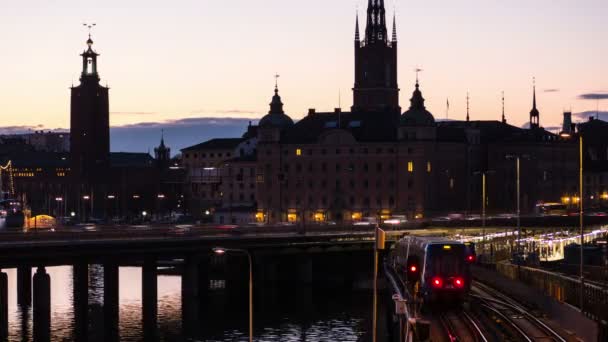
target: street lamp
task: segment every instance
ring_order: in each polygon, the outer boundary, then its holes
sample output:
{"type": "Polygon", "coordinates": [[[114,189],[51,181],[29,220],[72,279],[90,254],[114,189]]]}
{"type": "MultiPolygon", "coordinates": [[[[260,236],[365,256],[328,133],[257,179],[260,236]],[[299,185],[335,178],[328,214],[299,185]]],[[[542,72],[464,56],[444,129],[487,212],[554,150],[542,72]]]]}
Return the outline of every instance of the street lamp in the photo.
{"type": "Polygon", "coordinates": [[[486,239],[486,229],[485,231],[486,223],[486,216],[487,194],[487,175],[495,173],[496,172],[487,170],[485,171],[478,171],[473,173],[476,175],[482,175],[482,211],[481,215],[482,223],[482,234],[483,238],[482,251],[485,255],[486,239]]]}
{"type": "Polygon", "coordinates": [[[583,297],[584,293],[584,265],[583,261],[584,251],[584,219],[583,198],[584,194],[583,183],[583,139],[582,134],[579,139],[579,198],[580,196],[579,209],[580,239],[580,294],[579,292],[580,300],[580,309],[583,313],[584,299],[583,297]]]}
{"type": "Polygon", "coordinates": [[[249,341],[253,342],[253,267],[251,254],[248,250],[242,249],[230,249],[219,247],[215,247],[217,248],[213,248],[213,252],[217,255],[221,256],[227,253],[231,252],[238,253],[242,253],[247,255],[249,264],[249,341]]]}
{"type": "MultiPolygon", "coordinates": [[[[506,158],[508,160],[516,160],[516,168],[517,200],[517,246],[518,258],[520,257],[521,251],[521,246],[520,242],[521,238],[521,219],[520,196],[520,166],[521,162],[520,162],[522,158],[527,160],[530,159],[529,155],[521,155],[518,154],[514,155],[507,155],[506,158]]],[[[518,268],[520,264],[520,260],[518,260],[518,268]]]]}

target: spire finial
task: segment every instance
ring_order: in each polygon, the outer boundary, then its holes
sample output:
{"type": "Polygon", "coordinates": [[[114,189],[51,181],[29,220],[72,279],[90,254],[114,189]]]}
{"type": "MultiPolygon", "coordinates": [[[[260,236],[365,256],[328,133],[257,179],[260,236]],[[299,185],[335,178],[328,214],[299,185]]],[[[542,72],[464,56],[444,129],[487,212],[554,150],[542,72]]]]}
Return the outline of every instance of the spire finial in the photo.
{"type": "Polygon", "coordinates": [[[470,120],[470,99],[469,92],[467,92],[467,99],[466,97],[467,104],[467,108],[466,121],[469,122],[470,120]]]}
{"type": "Polygon", "coordinates": [[[274,75],[275,79],[275,93],[278,93],[278,80],[280,77],[280,76],[278,73],[274,75]]]}
{"type": "Polygon", "coordinates": [[[537,78],[533,77],[533,109],[535,109],[537,108],[536,101],[536,79],[537,78]]]}
{"type": "Polygon", "coordinates": [[[502,122],[505,123],[506,123],[505,108],[505,98],[504,91],[502,91],[502,122]]]}
{"type": "Polygon", "coordinates": [[[415,68],[416,76],[416,87],[420,86],[419,85],[419,73],[423,71],[423,69],[418,66],[415,68]]]}
{"type": "Polygon", "coordinates": [[[93,43],[92,39],[91,38],[91,34],[92,28],[96,26],[96,23],[83,23],[83,27],[84,26],[88,28],[88,38],[87,43],[89,46],[90,47],[93,43]]]}

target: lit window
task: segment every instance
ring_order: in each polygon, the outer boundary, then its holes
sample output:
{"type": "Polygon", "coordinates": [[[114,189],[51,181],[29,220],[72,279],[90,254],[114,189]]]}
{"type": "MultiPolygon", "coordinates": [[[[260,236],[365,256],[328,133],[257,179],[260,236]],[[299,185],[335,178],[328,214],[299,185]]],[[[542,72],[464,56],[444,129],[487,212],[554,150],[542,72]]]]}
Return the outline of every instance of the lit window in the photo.
{"type": "Polygon", "coordinates": [[[298,148],[297,150],[296,148],[296,156],[301,156],[302,154],[302,150],[298,148]]]}
{"type": "Polygon", "coordinates": [[[427,172],[430,173],[431,173],[432,169],[432,165],[430,161],[428,161],[427,164],[427,172]]]}
{"type": "Polygon", "coordinates": [[[454,178],[450,178],[449,183],[449,185],[450,189],[454,189],[455,183],[455,182],[454,178]]]}
{"type": "Polygon", "coordinates": [[[408,163],[407,170],[408,168],[408,172],[412,173],[414,170],[414,165],[413,161],[409,161],[408,163]]]}

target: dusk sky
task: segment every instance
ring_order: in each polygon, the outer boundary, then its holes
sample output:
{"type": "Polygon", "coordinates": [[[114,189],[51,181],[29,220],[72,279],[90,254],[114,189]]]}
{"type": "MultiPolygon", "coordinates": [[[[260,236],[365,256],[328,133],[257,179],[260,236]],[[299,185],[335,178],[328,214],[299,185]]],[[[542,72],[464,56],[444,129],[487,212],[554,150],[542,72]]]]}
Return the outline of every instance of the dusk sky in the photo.
{"type": "MultiPolygon", "coordinates": [[[[110,86],[111,122],[113,126],[204,117],[260,118],[267,111],[274,84],[273,74],[280,73],[279,85],[287,113],[295,119],[303,117],[309,108],[331,110],[338,105],[338,93],[342,93],[342,108],[349,108],[352,103],[353,69],[353,43],[356,9],[358,5],[362,30],[365,25],[366,0],[253,1],[249,0],[131,1],[19,0],[0,3],[0,39],[2,46],[0,57],[0,126],[23,125],[42,125],[47,128],[69,128],[69,86],[78,81],[87,32],[82,22],[97,22],[93,32],[94,48],[100,53],[99,68],[103,83],[110,86]]],[[[501,114],[501,90],[506,92],[507,121],[519,127],[527,122],[532,100],[532,77],[537,79],[541,126],[554,126],[560,123],[563,110],[571,107],[574,112],[596,111],[598,101],[579,99],[582,94],[605,94],[608,89],[607,0],[463,0],[387,1],[389,29],[396,8],[399,45],[399,80],[402,109],[407,109],[415,78],[414,67],[421,66],[421,86],[429,110],[439,119],[446,116],[446,98],[450,101],[450,119],[465,118],[466,92],[471,92],[471,119],[499,119],[501,114]]],[[[608,110],[607,100],[599,102],[599,110],[608,110]]]]}

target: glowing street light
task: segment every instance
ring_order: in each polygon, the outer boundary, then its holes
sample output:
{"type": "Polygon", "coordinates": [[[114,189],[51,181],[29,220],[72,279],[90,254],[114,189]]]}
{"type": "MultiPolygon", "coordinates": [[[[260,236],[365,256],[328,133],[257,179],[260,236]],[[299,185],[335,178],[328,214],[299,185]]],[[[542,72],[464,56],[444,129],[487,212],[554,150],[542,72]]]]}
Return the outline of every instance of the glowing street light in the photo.
{"type": "Polygon", "coordinates": [[[217,247],[212,250],[217,256],[222,256],[229,252],[242,253],[246,254],[248,258],[249,264],[249,341],[253,342],[253,273],[252,258],[250,253],[248,250],[240,249],[230,249],[219,247],[217,247]]]}

